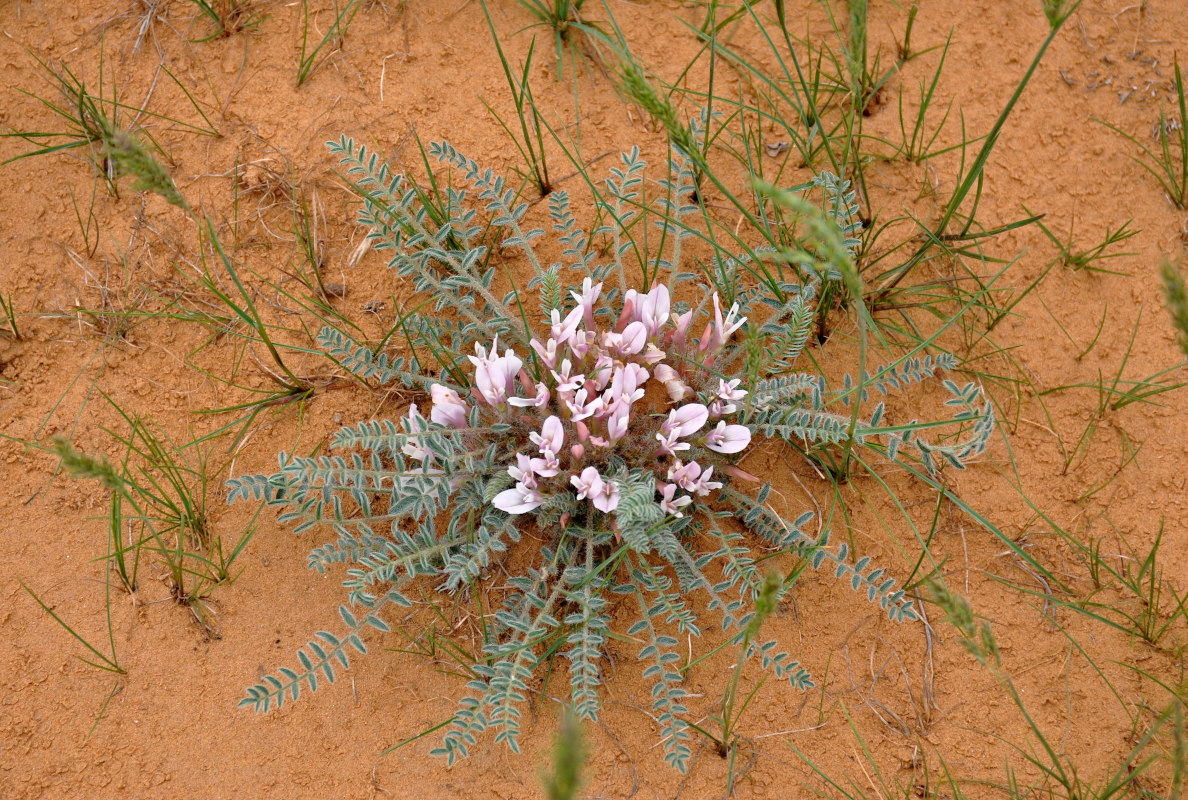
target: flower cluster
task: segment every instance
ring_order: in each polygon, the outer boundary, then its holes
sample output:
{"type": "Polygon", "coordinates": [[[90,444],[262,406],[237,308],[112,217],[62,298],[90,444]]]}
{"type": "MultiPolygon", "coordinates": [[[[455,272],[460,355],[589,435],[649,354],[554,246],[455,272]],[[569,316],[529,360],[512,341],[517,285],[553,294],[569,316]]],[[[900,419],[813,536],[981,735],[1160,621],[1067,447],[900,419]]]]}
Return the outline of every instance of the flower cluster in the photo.
{"type": "MultiPolygon", "coordinates": [[[[737,454],[749,444],[752,435],[746,426],[728,422],[747,393],[736,379],[707,381],[701,365],[710,366],[728,340],[745,322],[734,305],[724,317],[717,294],[713,295],[714,316],[698,339],[688,337],[694,311],[673,314],[668,287],[660,285],[645,294],[627,290],[619,317],[612,330],[598,330],[594,310],[603,287],[586,278],[579,292],[570,293],[577,305],[565,316],[553,309],[548,339],[531,339],[535,379],[512,349],[500,353],[497,339],[489,351],[479,344],[469,360],[474,368],[473,401],[480,409],[480,416],[511,424],[528,433],[507,472],[516,484],[494,496],[494,506],[512,515],[523,514],[539,508],[551,496],[568,490],[600,512],[613,513],[620,503],[620,485],[607,469],[612,456],[655,473],[658,501],[664,512],[679,518],[695,496],[704,497],[723,485],[714,479],[714,466],[686,459],[694,446],[723,454],[737,454]],[[705,384],[699,393],[692,386],[705,384]]],[[[471,418],[472,403],[452,389],[437,383],[431,387],[431,421],[450,428],[466,429],[471,418]]],[[[429,470],[428,454],[416,448],[411,453],[429,470]]],[[[414,405],[409,417],[420,416],[414,405]]]]}

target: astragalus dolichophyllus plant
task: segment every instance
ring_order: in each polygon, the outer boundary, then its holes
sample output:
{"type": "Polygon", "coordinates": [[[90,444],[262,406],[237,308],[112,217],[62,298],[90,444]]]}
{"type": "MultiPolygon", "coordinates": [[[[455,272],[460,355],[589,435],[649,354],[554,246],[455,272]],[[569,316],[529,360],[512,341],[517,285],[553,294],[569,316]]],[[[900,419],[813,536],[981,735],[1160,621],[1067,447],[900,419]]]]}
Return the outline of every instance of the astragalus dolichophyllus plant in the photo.
{"type": "MultiPolygon", "coordinates": [[[[283,508],[281,520],[331,527],[337,539],[312,551],[311,568],[346,564],[345,633],[319,632],[297,655],[299,668],[285,668],[249,688],[241,705],[263,712],[335,678],[368,627],[385,631],[384,608],[411,605],[407,589],[416,580],[442,593],[489,598],[494,612],[479,612],[484,641],[469,667],[472,680],[435,753],[455,761],[488,732],[518,752],[521,715],[559,656],[568,661],[571,708],[581,719],[598,719],[605,644],[612,635],[636,646],[669,764],[684,771],[692,752],[677,637],[699,636],[705,624],[718,625],[743,654],[800,690],[813,685],[809,673],[775,642],[758,636],[754,605],[763,587],[766,608],[788,594],[805,565],[830,567],[898,621],[915,620],[917,611],[888,574],[809,530],[812,512],[788,521],[767,506],[770,488],[738,464],[758,439],[783,438],[814,458],[855,448],[932,473],[941,459],[956,466],[982,451],[995,423],[977,387],[946,382],[957,412],[947,436],[936,423],[888,424],[882,403],[857,414],[869,394],[930,377],[953,364],[950,357],[914,355],[831,390],[821,374],[793,370],[813,324],[813,302],[823,281],[853,276],[851,203],[836,203],[846,187],[832,175],[813,184],[825,194],[827,215],[814,217],[806,247],[759,248],[738,258],[717,251],[706,271],[720,282],[715,290],[682,268],[681,245],[698,232],[690,163],[675,148],[651,202],[638,149],[624,155],[605,183],[593,186],[594,233],[581,229],[563,190],[549,195],[548,210],[563,259],[546,267],[534,246],[551,232],[524,228],[528,208],[501,179],[442,142],[426,151],[446,167],[425,184],[393,172],[374,154],[345,138],[330,144],[363,202],[360,219],[376,247],[425,300],[400,321],[406,356],[376,352],[333,328],[322,330],[321,342],[334,359],[366,381],[403,384],[424,393],[398,420],[365,421],[338,431],[326,456],[281,455],[279,472],[230,480],[230,498],[260,498],[283,508]],[[493,255],[522,252],[531,276],[524,288],[496,297],[493,255]],[[649,255],[641,232],[648,224],[664,250],[649,255]],[[528,308],[539,300],[541,317],[532,325],[528,308]]],[[[799,193],[784,206],[808,203],[799,193]]]]}

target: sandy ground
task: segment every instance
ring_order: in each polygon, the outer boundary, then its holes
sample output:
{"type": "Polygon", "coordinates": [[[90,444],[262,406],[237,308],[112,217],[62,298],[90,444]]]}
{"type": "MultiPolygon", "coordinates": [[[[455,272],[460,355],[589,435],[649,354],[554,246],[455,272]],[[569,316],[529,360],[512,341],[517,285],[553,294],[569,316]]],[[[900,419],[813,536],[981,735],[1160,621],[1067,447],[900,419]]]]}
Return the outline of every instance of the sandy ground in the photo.
{"type": "MultiPolygon", "coordinates": [[[[556,703],[540,701],[527,721],[522,758],[487,740],[452,769],[428,755],[433,736],[385,756],[380,751],[449,717],[464,683],[440,659],[390,651],[407,646],[397,635],[372,638],[373,654],[313,699],[263,717],[235,708],[244,688],[336,618],[340,582],[305,570],[305,555],[325,534],[293,534],[265,511],[234,583],[210,592],[211,633],[170,598],[163,571],[146,562],[136,597],[113,588],[114,638],[124,677],[82,665],[84,650],[20,588],[23,580],[90,642],[104,643],[105,491],[55,473],[56,459],[5,441],[0,453],[0,798],[535,797],[558,715],[556,703]]],[[[1064,463],[1097,406],[1093,390],[1072,389],[1035,398],[1036,391],[1115,375],[1138,326],[1125,377],[1145,377],[1180,362],[1158,288],[1158,260],[1183,249],[1188,221],[1131,158],[1136,148],[1093,119],[1108,121],[1147,142],[1170,95],[1172,54],[1188,51],[1188,19],[1179,0],[1088,0],[1055,42],[1012,116],[988,165],[980,219],[990,225],[1041,212],[1053,232],[1090,245],[1130,219],[1141,231],[1106,265],[1120,276],[1055,267],[991,337],[1031,380],[1018,394],[995,387],[1009,437],[949,484],[1036,558],[1084,597],[1093,589],[1085,565],[1011,485],[1015,473],[1035,508],[1085,541],[1102,537],[1105,553],[1147,552],[1163,521],[1162,574],[1177,592],[1188,591],[1185,392],[1107,412],[1083,453],[1064,463]]],[[[236,256],[272,280],[286,280],[294,254],[291,212],[278,177],[292,175],[319,209],[327,279],[344,287],[334,306],[376,337],[391,326],[410,290],[373,254],[351,261],[363,233],[322,142],[345,132],[416,167],[409,131],[448,140],[485,165],[508,171],[518,157],[480,98],[506,116],[514,110],[478,3],[365,3],[340,50],[297,90],[301,4],[271,3],[258,30],[198,43],[208,28],[188,3],[86,0],[65,4],[0,1],[0,125],[35,131],[55,124],[50,112],[22,92],[52,93],[34,57],[60,59],[96,87],[100,76],[130,105],[152,110],[203,126],[178,86],[157,70],[164,63],[210,116],[219,136],[202,136],[171,122],[142,120],[165,151],[177,185],[236,242],[236,256]]],[[[75,212],[91,202],[93,176],[86,162],[59,154],[0,167],[0,288],[22,313],[23,340],[0,339],[0,431],[26,440],[68,436],[81,448],[117,459],[121,449],[103,429],[122,424],[100,390],[127,411],[150,416],[183,442],[219,428],[233,417],[195,413],[246,401],[248,394],[215,380],[233,373],[246,386],[267,387],[266,356],[198,327],[145,316],[180,296],[197,263],[194,229],[178,211],[123,184],[118,200],[99,188],[86,237],[75,212]]],[[[862,740],[887,779],[922,797],[942,760],[962,779],[1003,781],[1005,763],[1030,774],[1018,749],[1035,747],[1017,708],[944,626],[893,625],[842,586],[824,576],[809,579],[769,626],[817,676],[820,688],[803,695],[769,681],[742,722],[743,756],[736,797],[802,797],[827,787],[796,751],[840,782],[877,796],[862,740]]],[[[951,584],[994,624],[1005,662],[1038,724],[1087,781],[1115,772],[1170,698],[1146,673],[1174,688],[1183,681],[1183,620],[1155,647],[1004,584],[1041,589],[999,541],[948,504],[933,543],[951,584]]],[[[958,109],[971,136],[988,130],[1047,32],[1039,4],[1014,0],[925,0],[914,27],[917,48],[952,41],[936,107],[954,102],[947,141],[959,134],[958,109]]],[[[586,793],[604,797],[719,797],[728,765],[706,746],[684,777],[666,768],[632,651],[620,646],[608,678],[605,720],[592,730],[586,793]]],[[[340,423],[398,415],[409,398],[330,380],[327,361],[294,356],[297,371],[326,379],[310,401],[268,409],[230,454],[226,437],[211,445],[210,524],[233,541],[253,509],[222,504],[224,476],[269,470],[279,449],[309,451],[340,423]]],[[[661,164],[666,142],[597,69],[585,68],[578,81],[583,149],[589,158],[639,144],[650,163],[661,164]]],[[[685,3],[614,1],[610,4],[637,56],[673,81],[698,48],[683,22],[700,19],[685,3]]],[[[913,536],[896,518],[871,480],[848,485],[854,544],[903,578],[919,552],[913,536]]],[[[951,190],[957,163],[947,156],[923,166],[875,162],[868,172],[872,203],[887,218],[951,190]]],[[[771,477],[794,513],[825,497],[825,485],[789,451],[758,447],[745,467],[771,477]]],[[[1033,226],[997,239],[994,254],[1014,262],[1000,284],[1022,290],[1058,255],[1033,226]]],[[[895,92],[932,76],[937,52],[905,66],[867,121],[868,133],[898,138],[895,92]]],[[[533,87],[551,119],[573,123],[573,84],[557,80],[549,46],[539,47],[533,87]]],[[[714,710],[733,659],[723,654],[703,662],[688,681],[695,716],[714,710]]],[[[492,16],[513,61],[523,57],[531,18],[511,0],[494,0],[492,16]]],[[[935,494],[895,473],[889,480],[925,530],[935,507],[935,494]]],[[[874,3],[871,44],[889,48],[906,15],[874,3]]],[[[473,643],[473,620],[464,604],[441,609],[461,647],[473,643]]],[[[982,345],[974,369],[1006,374],[1005,360],[982,345]]],[[[1095,598],[1134,611],[1137,602],[1109,589],[1095,598]]],[[[267,313],[293,326],[282,304],[260,294],[267,313]]],[[[932,402],[929,392],[914,392],[891,407],[904,415],[908,401],[932,402]]],[[[0,160],[23,152],[23,142],[0,140],[0,160]]],[[[329,24],[328,4],[317,2],[317,31],[329,24]]],[[[973,798],[996,791],[970,782],[973,798]]],[[[1146,785],[1161,791],[1158,769],[1146,785]]]]}

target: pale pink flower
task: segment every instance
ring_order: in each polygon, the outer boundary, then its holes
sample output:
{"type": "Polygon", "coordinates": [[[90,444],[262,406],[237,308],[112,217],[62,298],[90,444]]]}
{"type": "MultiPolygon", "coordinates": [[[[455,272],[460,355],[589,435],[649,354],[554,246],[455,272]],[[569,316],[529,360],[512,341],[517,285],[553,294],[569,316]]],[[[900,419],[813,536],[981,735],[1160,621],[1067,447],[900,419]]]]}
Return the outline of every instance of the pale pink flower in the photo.
{"type": "Polygon", "coordinates": [[[666,435],[664,433],[658,432],[655,437],[660,444],[656,452],[656,456],[675,455],[677,452],[690,449],[690,443],[679,441],[678,431],[673,431],[666,435]]]}
{"type": "Polygon", "coordinates": [[[585,374],[573,374],[573,365],[569,359],[564,359],[561,363],[560,371],[552,371],[552,376],[557,382],[557,391],[560,393],[575,391],[583,385],[586,379],[585,374]]]}
{"type": "Polygon", "coordinates": [[[592,286],[592,280],[588,277],[583,281],[581,294],[571,291],[571,295],[581,310],[586,327],[590,328],[594,327],[593,307],[599,296],[602,288],[602,282],[592,286]]]}
{"type": "Polygon", "coordinates": [[[636,306],[641,297],[637,291],[633,289],[628,289],[624,295],[622,310],[615,326],[616,330],[621,330],[628,324],[639,319],[638,311],[636,306]]]}
{"type": "Polygon", "coordinates": [[[728,426],[725,421],[719,421],[716,427],[706,435],[706,446],[710,449],[723,454],[730,454],[737,453],[747,447],[751,439],[751,432],[746,426],[733,424],[728,426]]]}
{"type": "Polygon", "coordinates": [[[580,307],[574,309],[562,320],[558,310],[553,309],[551,313],[551,338],[557,341],[558,345],[567,344],[573,339],[582,321],[582,312],[580,307]]]}
{"type": "Polygon", "coordinates": [[[560,473],[560,463],[558,458],[551,450],[545,449],[541,458],[534,458],[530,460],[532,471],[537,475],[543,478],[549,478],[554,477],[560,473]]]}
{"type": "Polygon", "coordinates": [[[574,356],[580,359],[585,357],[596,338],[596,334],[588,331],[577,331],[572,337],[569,342],[569,347],[574,356]]]}
{"type": "Polygon", "coordinates": [[[661,284],[655,287],[637,302],[638,310],[633,317],[644,325],[650,338],[655,336],[668,319],[671,305],[669,291],[665,285],[661,284]]]}
{"type": "Polygon", "coordinates": [[[712,296],[714,308],[714,321],[708,325],[700,343],[700,349],[704,352],[712,354],[717,352],[722,346],[746,321],[747,317],[737,317],[738,311],[738,303],[733,303],[724,320],[721,312],[719,296],[716,292],[712,296]]]}
{"type": "Polygon", "coordinates": [[[599,510],[605,513],[609,513],[615,510],[619,504],[620,496],[618,485],[613,481],[607,480],[603,482],[601,490],[591,495],[594,506],[599,510]]]}
{"type": "Polygon", "coordinates": [[[628,406],[642,398],[646,392],[639,386],[647,379],[648,373],[640,366],[632,363],[615,370],[610,389],[603,396],[604,402],[608,405],[613,405],[617,408],[620,403],[628,406]]]}
{"type": "Polygon", "coordinates": [[[571,476],[570,482],[577,490],[577,499],[581,500],[601,493],[603,489],[603,481],[596,468],[592,466],[588,466],[578,475],[571,476]]]}
{"type": "Polygon", "coordinates": [[[523,408],[527,408],[531,407],[542,408],[548,404],[550,395],[547,385],[542,381],[536,385],[534,396],[526,398],[512,397],[508,398],[508,403],[513,406],[523,408]]]}
{"type": "Polygon", "coordinates": [[[624,357],[628,357],[640,352],[647,343],[648,333],[647,329],[642,322],[632,322],[620,333],[608,333],[604,335],[609,342],[608,347],[624,357]]]}
{"type": "Polygon", "coordinates": [[[690,491],[695,493],[699,496],[706,496],[712,491],[722,488],[722,483],[709,480],[715,467],[711,466],[701,473],[699,477],[690,487],[685,487],[690,491]]]}
{"type": "Polygon", "coordinates": [[[658,364],[653,371],[654,378],[663,384],[670,399],[674,402],[679,402],[693,393],[692,389],[682,380],[680,374],[672,367],[666,364],[658,364]]]}
{"type": "Polygon", "coordinates": [[[674,313],[672,317],[674,325],[674,329],[672,333],[672,344],[677,351],[681,351],[685,349],[688,332],[692,319],[693,311],[689,310],[685,314],[678,316],[674,313]]]}
{"type": "Polygon", "coordinates": [[[708,409],[703,404],[690,403],[670,412],[661,429],[665,436],[675,431],[679,438],[688,437],[702,428],[708,419],[708,409]]]}
{"type": "Polygon", "coordinates": [[[719,380],[719,387],[717,396],[725,402],[737,402],[745,398],[748,392],[737,387],[741,384],[741,379],[735,378],[728,382],[722,379],[719,380]]]}
{"type": "Polygon", "coordinates": [[[542,453],[547,450],[557,453],[561,451],[564,440],[564,432],[561,421],[556,415],[550,415],[543,424],[540,433],[531,433],[529,439],[539,447],[542,453]]]}
{"type": "Polygon", "coordinates": [[[684,465],[679,459],[675,459],[667,472],[668,481],[675,483],[687,491],[694,491],[698,484],[698,479],[701,474],[701,467],[696,461],[684,465]]]}
{"type": "Polygon", "coordinates": [[[516,480],[518,484],[530,489],[536,489],[538,485],[536,479],[536,473],[531,459],[525,455],[521,453],[516,455],[517,461],[516,465],[507,467],[509,476],[516,480]]]}
{"type": "Polygon", "coordinates": [[[432,422],[454,428],[463,428],[468,427],[468,416],[469,408],[456,391],[440,384],[434,384],[429,388],[433,404],[430,417],[432,422]]]}
{"type": "Polygon", "coordinates": [[[609,438],[611,443],[617,442],[625,436],[629,429],[630,415],[630,406],[627,404],[622,404],[610,416],[607,421],[607,429],[609,438]]]}
{"type": "Polygon", "coordinates": [[[646,347],[645,351],[641,357],[645,364],[654,365],[663,360],[667,355],[654,344],[649,342],[646,347]]]}
{"type": "Polygon", "coordinates": [[[558,349],[559,344],[557,340],[550,337],[543,346],[536,338],[531,339],[529,344],[540,357],[543,363],[551,370],[555,368],[557,363],[558,349]]]}
{"type": "Polygon", "coordinates": [[[608,355],[604,353],[598,356],[591,376],[594,386],[598,391],[602,391],[611,380],[615,371],[615,361],[608,355]]]}
{"type": "Polygon", "coordinates": [[[497,494],[492,501],[494,506],[511,515],[518,515],[532,511],[539,507],[544,501],[543,496],[535,490],[527,487],[523,484],[518,484],[513,488],[505,490],[497,494]]]}
{"type": "Polygon", "coordinates": [[[660,504],[661,508],[667,513],[677,518],[683,517],[683,513],[680,509],[691,504],[693,501],[691,497],[687,496],[675,497],[675,493],[679,486],[670,483],[663,486],[661,490],[662,498],[660,504]]]}
{"type": "Polygon", "coordinates": [[[493,407],[503,404],[514,389],[514,383],[523,363],[509,348],[502,357],[497,355],[497,337],[492,348],[492,354],[488,357],[482,346],[476,345],[477,356],[468,356],[475,368],[475,386],[482,399],[493,407]]]}
{"type": "Polygon", "coordinates": [[[423,432],[426,427],[425,420],[420,414],[415,402],[409,406],[408,417],[409,421],[408,430],[414,434],[407,437],[401,451],[411,459],[424,462],[429,455],[428,451],[420,445],[419,440],[416,434],[423,432]]]}
{"type": "Polygon", "coordinates": [[[578,422],[594,415],[602,409],[602,400],[599,396],[588,400],[588,391],[583,387],[575,393],[572,400],[565,400],[566,405],[571,414],[571,421],[578,422]]]}

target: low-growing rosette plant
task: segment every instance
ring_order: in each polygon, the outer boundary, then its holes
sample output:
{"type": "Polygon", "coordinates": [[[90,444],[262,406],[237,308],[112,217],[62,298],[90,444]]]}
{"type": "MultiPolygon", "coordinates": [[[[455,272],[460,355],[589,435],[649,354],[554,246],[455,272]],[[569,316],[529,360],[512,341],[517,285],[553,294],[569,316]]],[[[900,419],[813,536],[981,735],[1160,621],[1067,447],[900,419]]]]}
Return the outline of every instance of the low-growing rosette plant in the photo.
{"type": "Polygon", "coordinates": [[[605,647],[615,618],[633,621],[614,635],[636,646],[668,762],[684,771],[692,752],[677,637],[700,636],[706,611],[744,655],[798,689],[812,686],[810,674],[775,641],[756,637],[755,599],[772,605],[792,591],[801,565],[830,567],[898,621],[916,619],[916,610],[888,574],[809,530],[812,512],[787,521],[768,506],[769,487],[739,464],[756,439],[782,438],[823,464],[855,449],[933,475],[941,461],[957,466],[983,450],[995,423],[977,385],[946,382],[956,414],[949,435],[937,435],[938,423],[887,424],[882,402],[861,414],[871,394],[925,379],[954,365],[950,356],[913,353],[832,391],[819,373],[792,370],[813,328],[813,300],[827,284],[853,285],[856,207],[845,183],[828,173],[803,188],[758,196],[779,220],[794,212],[811,218],[805,246],[758,249],[735,257],[715,251],[710,273],[722,278],[716,290],[681,269],[681,242],[696,234],[690,161],[675,147],[657,199],[648,203],[639,151],[627,152],[591,201],[599,224],[591,236],[578,226],[565,192],[553,192],[547,206],[563,259],[545,267],[533,244],[547,232],[523,227],[529,208],[497,177],[442,142],[427,151],[463,179],[463,189],[443,181],[422,185],[389,170],[375,154],[345,138],[331,144],[364,202],[360,217],[377,249],[391,253],[390,266],[428,300],[400,320],[408,351],[401,357],[376,352],[332,327],[321,331],[320,342],[335,360],[364,380],[402,384],[423,394],[397,421],[366,421],[341,429],[330,441],[331,454],[306,457],[281,453],[279,472],[231,479],[230,499],[256,498],[284,508],[281,520],[331,527],[337,538],[310,554],[312,568],[346,564],[345,633],[320,632],[298,653],[299,669],[284,668],[250,688],[241,704],[263,712],[335,678],[369,627],[386,632],[385,607],[413,605],[407,590],[415,580],[446,594],[486,591],[496,609],[483,617],[482,650],[473,654],[467,691],[434,752],[454,762],[488,732],[518,752],[522,712],[558,654],[568,661],[571,706],[578,718],[598,719],[605,647]],[[526,289],[495,297],[493,253],[523,252],[532,277],[526,289]],[[636,233],[650,222],[660,231],[668,252],[649,255],[636,233]],[[525,306],[531,291],[539,296],[543,320],[530,326],[525,306]],[[803,198],[817,191],[826,202],[823,216],[803,198]],[[773,564],[792,576],[772,584],[773,564]],[[475,192],[484,217],[468,202],[475,192]],[[598,263],[600,244],[611,259],[598,263]]]}

